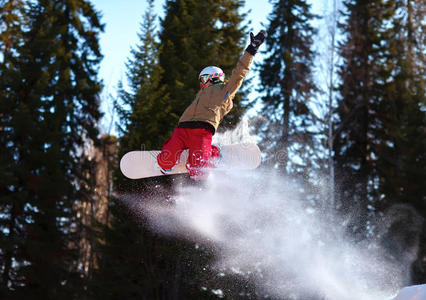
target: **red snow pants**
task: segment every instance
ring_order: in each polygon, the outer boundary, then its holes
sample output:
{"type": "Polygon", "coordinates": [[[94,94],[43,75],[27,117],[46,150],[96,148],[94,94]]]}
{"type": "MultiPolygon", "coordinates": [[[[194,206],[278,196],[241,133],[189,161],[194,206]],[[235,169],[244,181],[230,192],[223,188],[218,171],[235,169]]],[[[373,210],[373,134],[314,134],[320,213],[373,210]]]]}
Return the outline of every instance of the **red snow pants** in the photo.
{"type": "Polygon", "coordinates": [[[213,135],[209,130],[202,128],[176,128],[170,138],[166,140],[162,148],[161,153],[157,156],[157,160],[160,167],[166,170],[171,169],[176,163],[184,150],[189,149],[188,161],[186,165],[190,177],[196,179],[202,179],[206,175],[201,169],[207,167],[212,167],[211,158],[219,156],[219,149],[215,146],[211,144],[213,135]]]}

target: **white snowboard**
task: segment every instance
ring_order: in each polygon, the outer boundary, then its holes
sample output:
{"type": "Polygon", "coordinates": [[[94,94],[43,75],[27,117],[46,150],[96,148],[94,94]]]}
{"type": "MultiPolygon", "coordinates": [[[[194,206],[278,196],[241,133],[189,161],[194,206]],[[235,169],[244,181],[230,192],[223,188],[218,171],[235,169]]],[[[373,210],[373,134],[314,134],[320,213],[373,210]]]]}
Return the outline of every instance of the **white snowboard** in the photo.
{"type": "MultiPolygon", "coordinates": [[[[243,144],[239,144],[218,146],[220,150],[220,159],[214,164],[217,166],[223,166],[228,169],[240,169],[245,170],[257,168],[261,162],[261,153],[257,145],[252,143],[247,143],[243,144]]],[[[121,159],[120,164],[120,168],[123,175],[131,179],[137,179],[164,175],[160,170],[160,168],[157,163],[157,156],[161,151],[132,151],[125,154],[121,159]]],[[[186,163],[188,158],[188,150],[185,150],[181,155],[179,160],[177,163],[167,175],[187,173],[186,163]]]]}

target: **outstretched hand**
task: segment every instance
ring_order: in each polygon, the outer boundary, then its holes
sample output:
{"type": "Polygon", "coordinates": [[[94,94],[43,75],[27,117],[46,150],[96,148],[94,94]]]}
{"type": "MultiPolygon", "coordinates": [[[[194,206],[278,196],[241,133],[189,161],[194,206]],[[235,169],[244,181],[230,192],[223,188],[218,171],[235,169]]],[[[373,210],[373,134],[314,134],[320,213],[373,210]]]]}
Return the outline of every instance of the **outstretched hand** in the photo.
{"type": "Polygon", "coordinates": [[[257,53],[258,49],[260,46],[264,41],[267,35],[265,30],[261,30],[255,37],[251,31],[250,34],[250,44],[247,48],[246,51],[253,55],[254,55],[257,53]]]}

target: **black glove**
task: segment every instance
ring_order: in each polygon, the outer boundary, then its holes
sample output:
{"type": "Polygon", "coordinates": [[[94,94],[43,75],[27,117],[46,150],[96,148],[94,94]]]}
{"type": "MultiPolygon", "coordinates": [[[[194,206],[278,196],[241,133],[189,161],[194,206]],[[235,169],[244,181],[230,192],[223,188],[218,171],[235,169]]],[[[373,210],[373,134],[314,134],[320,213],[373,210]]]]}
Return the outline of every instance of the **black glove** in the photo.
{"type": "Polygon", "coordinates": [[[260,46],[264,41],[267,35],[265,31],[266,30],[261,30],[255,37],[251,31],[250,34],[250,40],[251,40],[250,44],[246,49],[247,52],[254,56],[257,53],[258,49],[260,46]]]}

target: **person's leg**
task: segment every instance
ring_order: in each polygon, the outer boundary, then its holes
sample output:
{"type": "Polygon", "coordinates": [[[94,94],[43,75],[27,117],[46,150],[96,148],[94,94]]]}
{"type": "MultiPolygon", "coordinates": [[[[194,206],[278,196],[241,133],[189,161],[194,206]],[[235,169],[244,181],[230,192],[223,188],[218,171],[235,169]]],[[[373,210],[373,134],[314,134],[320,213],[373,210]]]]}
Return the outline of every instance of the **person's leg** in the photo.
{"type": "Polygon", "coordinates": [[[184,129],[180,128],[175,128],[175,129],[171,137],[164,143],[161,151],[157,158],[158,165],[165,171],[171,170],[178,160],[182,152],[182,151],[186,149],[185,144],[186,134],[184,129]]]}
{"type": "Polygon", "coordinates": [[[218,156],[218,150],[215,145],[213,150],[211,145],[213,134],[209,130],[203,129],[188,129],[188,140],[189,154],[188,159],[187,168],[189,172],[189,176],[194,179],[202,179],[206,177],[206,172],[202,169],[208,167],[213,167],[210,160],[211,160],[213,152],[214,152],[214,156],[218,156]]]}

